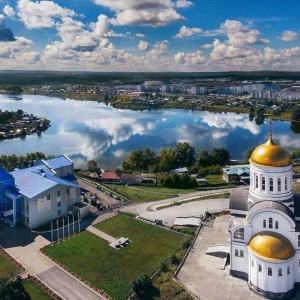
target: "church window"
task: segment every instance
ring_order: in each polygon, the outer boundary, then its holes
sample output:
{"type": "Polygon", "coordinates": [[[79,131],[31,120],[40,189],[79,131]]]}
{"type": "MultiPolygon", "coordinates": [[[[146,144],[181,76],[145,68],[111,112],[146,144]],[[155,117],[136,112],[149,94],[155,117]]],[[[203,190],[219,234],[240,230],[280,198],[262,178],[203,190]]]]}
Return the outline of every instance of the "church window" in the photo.
{"type": "Polygon", "coordinates": [[[279,268],[278,271],[278,276],[282,276],[282,268],[279,268]]]}
{"type": "Polygon", "coordinates": [[[50,194],[47,194],[47,200],[50,200],[50,194]]]}
{"type": "Polygon", "coordinates": [[[256,174],[255,179],[255,188],[258,188],[258,176],[256,174]]]}
{"type": "Polygon", "coordinates": [[[266,228],[266,220],[263,220],[263,228],[266,228]]]}
{"type": "Polygon", "coordinates": [[[242,250],[240,250],[240,257],[244,257],[244,251],[242,250]]]}
{"type": "Polygon", "coordinates": [[[278,221],[275,221],[275,229],[278,229],[278,221]]]}
{"type": "Polygon", "coordinates": [[[238,256],[238,249],[235,249],[235,256],[238,256]]]}
{"type": "Polygon", "coordinates": [[[287,273],[289,276],[290,272],[290,267],[288,267],[287,269],[287,273]]]}
{"type": "Polygon", "coordinates": [[[265,191],[265,177],[262,177],[262,190],[265,191]]]}
{"type": "Polygon", "coordinates": [[[298,247],[300,247],[300,235],[298,235],[298,247]]]}
{"type": "Polygon", "coordinates": [[[244,239],[244,228],[241,228],[237,229],[234,233],[234,238],[240,239],[244,239]]]}
{"type": "Polygon", "coordinates": [[[278,185],[278,192],[281,192],[281,178],[278,178],[278,183],[277,181],[278,185]]]}
{"type": "Polygon", "coordinates": [[[287,177],[285,177],[285,190],[287,190],[287,177]]]}
{"type": "Polygon", "coordinates": [[[269,218],[269,228],[273,228],[273,219],[271,218],[269,218]]]}
{"type": "Polygon", "coordinates": [[[268,270],[268,276],[272,276],[272,268],[269,267],[268,270]]]}
{"type": "Polygon", "coordinates": [[[270,178],[269,183],[269,189],[271,193],[273,190],[273,178],[270,178]]]}
{"type": "Polygon", "coordinates": [[[258,266],[258,272],[262,272],[262,267],[260,263],[258,266]]]}

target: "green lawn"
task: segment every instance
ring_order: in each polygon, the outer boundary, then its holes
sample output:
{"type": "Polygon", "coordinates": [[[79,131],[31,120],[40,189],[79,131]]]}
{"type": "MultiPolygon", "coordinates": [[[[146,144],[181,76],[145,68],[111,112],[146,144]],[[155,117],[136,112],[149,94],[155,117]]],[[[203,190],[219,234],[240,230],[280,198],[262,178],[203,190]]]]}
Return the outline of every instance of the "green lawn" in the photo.
{"type": "Polygon", "coordinates": [[[0,278],[7,278],[17,274],[20,272],[20,268],[13,262],[1,251],[0,252],[0,278]]]}
{"type": "Polygon", "coordinates": [[[118,251],[108,246],[107,241],[103,240],[91,233],[86,231],[64,242],[46,248],[45,252],[91,283],[95,286],[103,290],[117,300],[124,299],[131,291],[131,283],[143,273],[151,274],[157,268],[179,248],[188,237],[174,232],[165,230],[136,220],[126,216],[120,215],[100,223],[96,227],[115,237],[128,237],[132,242],[126,247],[118,251]]]}
{"type": "Polygon", "coordinates": [[[29,297],[28,299],[35,300],[53,300],[54,298],[49,295],[43,288],[34,281],[30,279],[27,279],[23,281],[23,286],[29,297]]]}
{"type": "Polygon", "coordinates": [[[129,199],[134,203],[142,202],[146,202],[157,201],[175,197],[179,194],[185,194],[195,192],[195,189],[173,189],[162,187],[153,187],[135,186],[131,186],[109,185],[105,185],[109,190],[114,191],[125,197],[129,199]]]}

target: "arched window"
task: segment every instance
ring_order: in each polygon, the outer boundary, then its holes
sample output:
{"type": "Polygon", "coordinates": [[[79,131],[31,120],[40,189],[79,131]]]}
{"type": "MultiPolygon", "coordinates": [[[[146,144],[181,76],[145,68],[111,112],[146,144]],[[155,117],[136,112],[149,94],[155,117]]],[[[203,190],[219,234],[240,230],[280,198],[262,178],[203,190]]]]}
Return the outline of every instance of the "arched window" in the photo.
{"type": "Polygon", "coordinates": [[[244,251],[242,250],[240,250],[240,257],[244,257],[244,251]]]}
{"type": "Polygon", "coordinates": [[[269,267],[268,270],[268,276],[272,276],[272,268],[269,267]]]}
{"type": "Polygon", "coordinates": [[[260,263],[258,266],[258,272],[262,272],[262,267],[260,263]]]}
{"type": "Polygon", "coordinates": [[[256,174],[255,179],[255,188],[258,188],[258,176],[256,174]]]}
{"type": "Polygon", "coordinates": [[[290,272],[290,267],[288,267],[287,269],[287,273],[289,276],[290,272]]]}
{"type": "Polygon", "coordinates": [[[281,178],[278,178],[278,183],[277,181],[278,188],[278,192],[281,192],[281,178]]]}
{"type": "Polygon", "coordinates": [[[271,218],[269,218],[269,228],[273,228],[273,219],[271,218]]]}
{"type": "Polygon", "coordinates": [[[278,229],[278,221],[275,221],[275,229],[278,229]]]}
{"type": "Polygon", "coordinates": [[[266,220],[263,220],[263,228],[266,228],[266,220]]]}
{"type": "Polygon", "coordinates": [[[265,191],[265,177],[262,177],[262,191],[265,191]]]}
{"type": "Polygon", "coordinates": [[[237,229],[234,233],[234,238],[240,239],[244,239],[244,228],[241,228],[237,229]]]}
{"type": "Polygon", "coordinates": [[[287,177],[285,177],[285,190],[287,190],[287,177]]]}
{"type": "Polygon", "coordinates": [[[273,192],[273,178],[270,178],[269,183],[269,191],[272,192],[273,192]]]}
{"type": "Polygon", "coordinates": [[[279,268],[278,271],[278,276],[282,276],[282,268],[279,268]]]}
{"type": "Polygon", "coordinates": [[[235,249],[235,256],[238,256],[238,249],[235,249]]]}

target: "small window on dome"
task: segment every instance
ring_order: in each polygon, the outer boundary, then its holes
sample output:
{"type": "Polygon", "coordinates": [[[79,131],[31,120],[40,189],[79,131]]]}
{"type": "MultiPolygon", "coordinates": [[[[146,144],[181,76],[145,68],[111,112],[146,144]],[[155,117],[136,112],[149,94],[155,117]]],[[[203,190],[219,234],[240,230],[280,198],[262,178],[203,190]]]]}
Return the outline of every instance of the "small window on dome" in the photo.
{"type": "Polygon", "coordinates": [[[269,218],[269,228],[273,228],[273,219],[271,218],[269,218]]]}
{"type": "Polygon", "coordinates": [[[275,229],[278,229],[278,221],[275,221],[275,229]]]}
{"type": "Polygon", "coordinates": [[[269,188],[270,192],[273,192],[273,178],[270,178],[269,183],[269,188]]]}
{"type": "Polygon", "coordinates": [[[298,235],[298,247],[300,247],[300,235],[298,235]]]}
{"type": "Polygon", "coordinates": [[[234,233],[234,238],[240,239],[244,239],[244,228],[241,228],[237,229],[234,233]]]}
{"type": "Polygon", "coordinates": [[[265,191],[265,177],[262,177],[262,191],[265,191]]]}
{"type": "Polygon", "coordinates": [[[235,249],[235,256],[238,256],[238,249],[235,249]]]}
{"type": "Polygon", "coordinates": [[[287,190],[287,177],[285,177],[285,190],[287,190]]]}
{"type": "Polygon", "coordinates": [[[240,257],[244,257],[244,251],[242,250],[240,250],[240,257]]]}
{"type": "Polygon", "coordinates": [[[258,188],[258,176],[256,174],[255,179],[255,188],[258,188]]]}
{"type": "Polygon", "coordinates": [[[279,268],[278,271],[278,276],[282,276],[282,268],[279,268]]]}
{"type": "Polygon", "coordinates": [[[263,220],[263,228],[266,228],[266,220],[263,220]]]}
{"type": "Polygon", "coordinates": [[[290,272],[290,267],[288,267],[287,269],[287,273],[289,276],[290,272]]]}
{"type": "Polygon", "coordinates": [[[278,185],[278,192],[281,192],[281,178],[278,178],[278,183],[277,181],[278,185]]]}
{"type": "Polygon", "coordinates": [[[268,276],[272,276],[272,268],[269,267],[268,270],[268,276]]]}
{"type": "Polygon", "coordinates": [[[258,272],[262,272],[262,267],[260,263],[258,266],[258,272]]]}

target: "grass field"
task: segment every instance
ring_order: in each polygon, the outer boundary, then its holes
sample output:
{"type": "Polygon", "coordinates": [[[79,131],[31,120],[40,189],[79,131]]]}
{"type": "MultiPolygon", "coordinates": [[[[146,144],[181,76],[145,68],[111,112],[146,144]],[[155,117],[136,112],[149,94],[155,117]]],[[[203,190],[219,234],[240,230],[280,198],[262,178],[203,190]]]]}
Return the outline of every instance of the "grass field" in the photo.
{"type": "Polygon", "coordinates": [[[33,300],[53,300],[54,298],[49,295],[42,287],[32,280],[31,279],[27,279],[23,281],[23,286],[28,295],[28,299],[33,300]]]}
{"type": "Polygon", "coordinates": [[[4,253],[0,251],[0,278],[7,278],[17,274],[20,272],[20,268],[9,259],[4,253]]]}
{"type": "Polygon", "coordinates": [[[129,199],[134,203],[141,202],[146,202],[157,201],[175,197],[180,194],[185,194],[195,192],[195,189],[173,189],[161,187],[154,187],[132,186],[109,185],[105,185],[105,187],[122,195],[129,199]]]}
{"type": "Polygon", "coordinates": [[[131,287],[132,281],[136,279],[143,273],[151,274],[159,267],[161,263],[170,257],[175,251],[181,247],[183,243],[188,237],[174,232],[165,230],[136,220],[126,216],[120,215],[100,223],[95,227],[115,237],[128,237],[132,242],[126,247],[118,251],[110,247],[107,242],[91,233],[86,231],[70,239],[50,247],[45,248],[45,252],[79,275],[117,300],[125,299],[128,294],[132,291],[131,287]]]}

